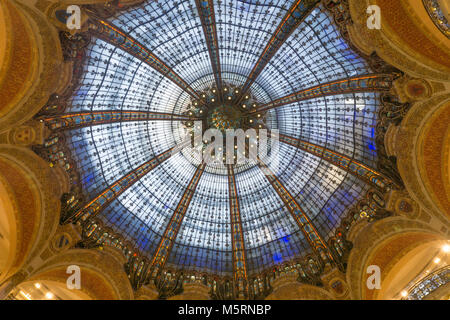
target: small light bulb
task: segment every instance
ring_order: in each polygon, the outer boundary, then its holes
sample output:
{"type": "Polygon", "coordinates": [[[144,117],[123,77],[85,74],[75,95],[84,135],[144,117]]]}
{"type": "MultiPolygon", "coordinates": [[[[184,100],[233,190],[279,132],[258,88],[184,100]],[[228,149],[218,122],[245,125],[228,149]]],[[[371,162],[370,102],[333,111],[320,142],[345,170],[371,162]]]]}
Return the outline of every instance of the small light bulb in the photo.
{"type": "Polygon", "coordinates": [[[450,245],[446,244],[442,247],[443,252],[447,253],[450,252],[450,245]]]}
{"type": "Polygon", "coordinates": [[[38,290],[41,286],[41,284],[39,283],[35,283],[34,285],[38,290]]]}
{"type": "Polygon", "coordinates": [[[54,295],[50,292],[47,292],[45,295],[46,298],[49,299],[53,299],[54,295]]]}
{"type": "Polygon", "coordinates": [[[401,293],[402,297],[406,297],[408,295],[407,291],[402,291],[401,293]]]}
{"type": "Polygon", "coordinates": [[[19,294],[20,294],[26,298],[27,300],[31,300],[31,298],[30,294],[26,293],[21,290],[20,290],[19,294]]]}
{"type": "Polygon", "coordinates": [[[438,264],[441,260],[441,259],[437,257],[434,259],[434,263],[438,264]]]}

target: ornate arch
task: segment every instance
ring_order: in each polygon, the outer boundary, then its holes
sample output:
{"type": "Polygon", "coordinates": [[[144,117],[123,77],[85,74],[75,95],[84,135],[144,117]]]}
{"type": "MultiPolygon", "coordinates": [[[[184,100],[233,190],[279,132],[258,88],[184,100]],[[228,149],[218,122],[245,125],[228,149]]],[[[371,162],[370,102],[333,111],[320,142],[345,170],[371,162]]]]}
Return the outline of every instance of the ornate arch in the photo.
{"type": "Polygon", "coordinates": [[[55,281],[65,285],[70,274],[67,273],[67,267],[71,265],[75,265],[80,267],[81,277],[81,291],[96,300],[130,300],[134,298],[134,294],[129,281],[123,267],[123,262],[118,254],[111,249],[98,250],[84,249],[70,249],[55,256],[49,259],[40,267],[31,274],[27,281],[55,281]]]}
{"type": "Polygon", "coordinates": [[[381,285],[398,261],[412,250],[425,243],[440,240],[445,240],[445,236],[424,223],[407,219],[400,217],[390,217],[367,225],[358,232],[354,241],[354,246],[350,254],[346,277],[351,293],[351,298],[356,300],[365,299],[371,300],[377,298],[377,290],[371,290],[366,285],[368,275],[366,271],[368,266],[375,265],[379,267],[381,271],[381,285]]]}

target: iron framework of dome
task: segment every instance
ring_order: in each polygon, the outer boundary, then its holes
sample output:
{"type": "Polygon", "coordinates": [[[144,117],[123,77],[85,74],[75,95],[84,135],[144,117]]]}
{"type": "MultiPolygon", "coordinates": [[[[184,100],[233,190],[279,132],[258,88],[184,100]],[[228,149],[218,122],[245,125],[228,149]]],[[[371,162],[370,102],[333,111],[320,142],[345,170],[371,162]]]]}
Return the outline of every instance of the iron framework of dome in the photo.
{"type": "Polygon", "coordinates": [[[83,227],[83,240],[77,245],[86,248],[110,245],[123,251],[128,260],[126,268],[134,289],[153,281],[163,298],[178,293],[185,282],[198,281],[209,285],[214,298],[263,298],[270,290],[270,282],[278,273],[297,271],[300,281],[319,284],[322,272],[333,265],[345,271],[347,255],[352,246],[345,238],[350,224],[359,219],[376,219],[385,214],[383,193],[401,184],[393,164],[385,154],[382,139],[387,121],[395,121],[400,105],[390,93],[392,82],[401,74],[374,55],[369,56],[357,50],[349,40],[345,26],[351,22],[345,0],[262,1],[147,1],[128,7],[120,7],[117,1],[83,7],[90,17],[79,33],[60,33],[66,60],[74,62],[73,84],[62,96],[54,95],[37,117],[52,131],[44,145],[34,150],[68,171],[73,188],[62,200],[61,223],[76,223],[83,227]],[[227,165],[220,168],[189,160],[182,152],[172,152],[191,123],[203,117],[196,106],[205,106],[205,123],[218,127],[241,127],[244,122],[279,130],[279,168],[262,161],[244,166],[227,165]],[[224,105],[242,109],[231,115],[223,111],[224,105]],[[207,108],[217,102],[219,107],[207,108]]]}

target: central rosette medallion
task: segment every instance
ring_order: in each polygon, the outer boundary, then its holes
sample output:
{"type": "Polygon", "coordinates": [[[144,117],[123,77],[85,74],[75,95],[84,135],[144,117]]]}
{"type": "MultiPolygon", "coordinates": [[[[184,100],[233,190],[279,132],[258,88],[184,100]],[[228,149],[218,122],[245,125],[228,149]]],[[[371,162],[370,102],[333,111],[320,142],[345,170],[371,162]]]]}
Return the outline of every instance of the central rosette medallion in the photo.
{"type": "MultiPolygon", "coordinates": [[[[189,154],[201,155],[201,157],[210,159],[219,164],[246,164],[250,154],[253,155],[259,143],[259,137],[261,130],[267,130],[266,119],[266,112],[258,112],[259,105],[255,98],[249,93],[241,93],[241,89],[238,87],[227,85],[220,90],[216,88],[212,88],[204,91],[200,94],[200,99],[196,100],[192,100],[187,110],[184,114],[192,119],[183,122],[184,127],[187,135],[191,140],[191,146],[189,154]]],[[[263,137],[267,137],[266,131],[263,137]]]]}
{"type": "Polygon", "coordinates": [[[244,127],[244,120],[246,117],[245,113],[244,113],[236,107],[232,105],[220,105],[214,108],[208,113],[207,122],[208,127],[217,129],[223,132],[228,129],[240,129],[244,127]]]}

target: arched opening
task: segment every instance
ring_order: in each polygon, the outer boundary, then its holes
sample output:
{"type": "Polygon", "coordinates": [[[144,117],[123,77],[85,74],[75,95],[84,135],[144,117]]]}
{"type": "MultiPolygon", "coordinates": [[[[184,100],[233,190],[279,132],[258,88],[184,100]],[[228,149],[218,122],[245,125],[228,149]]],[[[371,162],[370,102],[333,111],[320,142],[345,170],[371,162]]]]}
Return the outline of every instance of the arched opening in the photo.
{"type": "Polygon", "coordinates": [[[37,280],[33,281],[28,281],[23,283],[19,285],[9,294],[8,299],[11,300],[92,300],[93,298],[86,293],[81,290],[73,289],[69,289],[66,284],[59,281],[43,280],[37,280]]]}
{"type": "MultiPolygon", "coordinates": [[[[432,241],[418,246],[407,253],[399,260],[395,264],[384,277],[380,291],[377,298],[386,300],[399,299],[416,299],[410,295],[416,285],[421,283],[426,278],[430,275],[434,274],[438,271],[443,270],[450,265],[450,259],[449,244],[445,241],[432,241]]],[[[430,294],[436,289],[445,284],[440,280],[436,286],[429,286],[423,294],[424,297],[430,294]]]]}
{"type": "Polygon", "coordinates": [[[16,223],[13,211],[13,203],[7,191],[7,185],[3,182],[0,176],[0,281],[5,278],[13,262],[15,253],[16,245],[16,223]]]}
{"type": "Polygon", "coordinates": [[[58,297],[61,299],[84,299],[85,296],[76,296],[76,294],[83,293],[94,300],[128,300],[134,297],[130,283],[124,271],[122,259],[117,260],[115,253],[107,248],[97,250],[83,249],[73,249],[67,250],[56,255],[50,259],[43,265],[34,271],[20,286],[28,282],[33,284],[38,283],[54,282],[60,284],[60,289],[58,297]],[[71,289],[67,286],[78,286],[79,289],[71,289]]]}
{"type": "Polygon", "coordinates": [[[350,254],[346,277],[351,290],[352,299],[360,300],[402,299],[401,293],[411,287],[426,275],[441,267],[448,265],[449,246],[448,239],[425,224],[418,221],[397,217],[392,217],[381,220],[360,230],[354,241],[354,246],[350,254]],[[373,266],[378,267],[376,272],[371,271],[373,266]]]}

